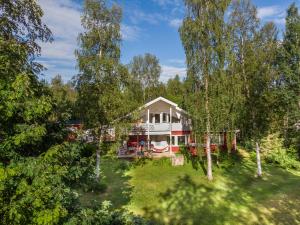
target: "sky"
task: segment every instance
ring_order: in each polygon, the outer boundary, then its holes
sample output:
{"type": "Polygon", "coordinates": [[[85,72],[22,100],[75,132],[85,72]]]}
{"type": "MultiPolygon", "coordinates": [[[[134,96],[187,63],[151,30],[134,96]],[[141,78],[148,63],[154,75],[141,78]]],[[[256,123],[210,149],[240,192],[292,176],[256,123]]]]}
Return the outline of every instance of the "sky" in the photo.
{"type": "MultiPolygon", "coordinates": [[[[128,64],[134,56],[149,53],[156,55],[159,58],[162,70],[161,81],[165,82],[177,74],[183,79],[186,73],[185,56],[178,31],[180,25],[185,13],[183,0],[115,0],[123,9],[123,18],[121,26],[122,41],[121,48],[121,63],[128,64]]],[[[50,81],[55,75],[60,74],[65,82],[71,80],[73,76],[77,74],[76,61],[74,54],[75,49],[78,48],[77,43],[78,34],[83,31],[80,19],[82,11],[83,0],[38,0],[44,12],[43,20],[52,31],[54,39],[53,43],[41,43],[42,53],[38,60],[48,69],[41,74],[41,78],[50,81]]],[[[300,0],[252,0],[253,4],[257,6],[258,10],[258,16],[263,23],[270,21],[274,21],[277,26],[280,34],[284,31],[286,10],[291,3],[296,2],[297,6],[300,7],[300,0]]]]}

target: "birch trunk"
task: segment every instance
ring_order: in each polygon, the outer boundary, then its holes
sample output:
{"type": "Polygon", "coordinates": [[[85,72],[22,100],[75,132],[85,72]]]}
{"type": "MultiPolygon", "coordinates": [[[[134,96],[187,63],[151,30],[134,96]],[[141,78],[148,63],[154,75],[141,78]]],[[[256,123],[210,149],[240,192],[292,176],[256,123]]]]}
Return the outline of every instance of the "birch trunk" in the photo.
{"type": "Polygon", "coordinates": [[[96,180],[99,181],[100,177],[100,144],[99,147],[96,152],[96,180]]]}
{"type": "Polygon", "coordinates": [[[257,165],[257,173],[258,177],[261,177],[262,175],[261,161],[260,154],[260,148],[258,142],[256,142],[256,149],[257,165]]]}
{"type": "Polygon", "coordinates": [[[209,106],[208,89],[208,76],[206,76],[205,81],[205,106],[207,118],[206,125],[206,130],[207,136],[206,141],[206,145],[207,163],[207,174],[208,180],[213,180],[212,171],[212,161],[211,156],[210,139],[210,113],[209,106]]]}
{"type": "Polygon", "coordinates": [[[98,144],[98,148],[96,152],[96,180],[99,181],[100,177],[100,166],[101,160],[100,162],[101,158],[101,151],[102,135],[101,135],[102,133],[100,129],[99,141],[98,144]]]}

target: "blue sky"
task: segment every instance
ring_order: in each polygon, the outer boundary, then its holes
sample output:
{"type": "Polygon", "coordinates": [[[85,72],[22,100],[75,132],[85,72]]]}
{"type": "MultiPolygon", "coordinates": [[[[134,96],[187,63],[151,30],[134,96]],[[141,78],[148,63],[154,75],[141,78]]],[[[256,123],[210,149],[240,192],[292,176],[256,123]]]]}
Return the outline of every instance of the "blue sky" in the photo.
{"type": "MultiPolygon", "coordinates": [[[[183,78],[185,75],[185,57],[178,32],[178,28],[184,15],[184,8],[182,0],[115,0],[123,7],[122,35],[123,39],[122,46],[121,61],[126,64],[129,63],[133,56],[146,53],[150,53],[154,54],[159,58],[162,69],[161,80],[165,81],[178,74],[183,78]]],[[[47,69],[40,78],[50,81],[53,76],[59,74],[63,77],[64,81],[70,80],[77,72],[74,51],[77,47],[77,36],[82,30],[80,18],[82,7],[82,0],[38,0],[44,11],[44,21],[50,28],[54,35],[54,43],[41,43],[42,49],[42,56],[38,59],[47,69]]],[[[266,22],[271,20],[275,22],[280,32],[284,30],[284,20],[287,8],[293,1],[300,7],[300,0],[253,0],[253,2],[258,8],[258,15],[262,22],[266,22]]]]}

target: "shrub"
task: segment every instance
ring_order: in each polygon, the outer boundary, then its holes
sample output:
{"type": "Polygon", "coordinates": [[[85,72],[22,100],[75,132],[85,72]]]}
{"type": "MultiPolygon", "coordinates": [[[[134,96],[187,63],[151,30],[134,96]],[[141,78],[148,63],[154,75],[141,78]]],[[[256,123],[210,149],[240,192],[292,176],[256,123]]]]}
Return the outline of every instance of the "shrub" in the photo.
{"type": "Polygon", "coordinates": [[[87,192],[93,191],[94,192],[104,192],[107,188],[107,184],[102,181],[103,180],[98,181],[94,178],[92,179],[91,179],[83,185],[82,186],[84,191],[87,192]]]}
{"type": "Polygon", "coordinates": [[[105,201],[103,202],[102,202],[101,206],[97,208],[90,208],[82,209],[80,213],[70,219],[66,224],[67,225],[87,224],[92,225],[114,225],[112,224],[119,225],[144,225],[149,224],[142,218],[138,216],[135,216],[125,211],[119,210],[112,210],[111,204],[109,201],[105,201]]]}
{"type": "Polygon", "coordinates": [[[288,148],[284,148],[284,139],[280,137],[278,133],[274,133],[276,134],[271,134],[266,137],[262,139],[261,148],[262,154],[266,162],[276,164],[283,168],[288,168],[299,169],[300,167],[300,163],[297,159],[297,153],[296,149],[292,147],[288,148]]]}

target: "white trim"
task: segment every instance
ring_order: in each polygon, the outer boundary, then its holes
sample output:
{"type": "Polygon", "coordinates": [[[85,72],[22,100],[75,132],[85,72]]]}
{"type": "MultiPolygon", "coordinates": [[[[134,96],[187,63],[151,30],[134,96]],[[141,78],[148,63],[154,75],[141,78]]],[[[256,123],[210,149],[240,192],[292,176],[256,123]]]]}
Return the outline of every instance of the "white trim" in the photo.
{"type": "Polygon", "coordinates": [[[155,103],[159,101],[162,101],[166,103],[175,107],[177,111],[183,112],[183,113],[188,115],[188,113],[184,110],[177,106],[179,105],[167,99],[162,97],[159,97],[147,103],[143,106],[139,108],[140,110],[144,108],[148,107],[155,103]]]}

